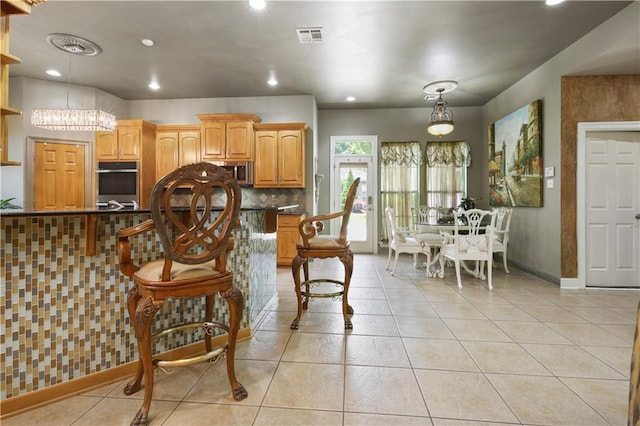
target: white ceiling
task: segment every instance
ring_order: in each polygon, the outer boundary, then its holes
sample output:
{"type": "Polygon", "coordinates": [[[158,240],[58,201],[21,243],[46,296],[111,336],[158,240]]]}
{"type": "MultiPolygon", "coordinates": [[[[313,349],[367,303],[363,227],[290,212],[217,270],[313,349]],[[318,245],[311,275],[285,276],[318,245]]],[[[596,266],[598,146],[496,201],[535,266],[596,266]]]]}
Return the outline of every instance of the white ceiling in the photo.
{"type": "MultiPolygon", "coordinates": [[[[70,55],[49,45],[45,38],[50,33],[67,33],[89,39],[102,47],[103,53],[94,57],[71,57],[71,83],[96,87],[126,100],[233,97],[313,94],[320,109],[347,108],[396,108],[425,106],[423,85],[438,80],[451,79],[459,81],[458,89],[444,97],[451,106],[480,106],[631,3],[627,1],[570,1],[550,8],[540,1],[268,1],[263,11],[252,10],[246,1],[75,1],[49,0],[33,8],[32,16],[11,17],[10,52],[22,59],[22,64],[11,66],[11,76],[25,76],[66,82],[70,55]],[[299,44],[296,33],[298,27],[323,27],[323,43],[299,44]],[[146,85],[155,77],[162,88],[156,93],[146,85]],[[44,74],[51,67],[64,74],[56,79],[44,74]],[[272,73],[279,81],[279,86],[271,87],[265,83],[272,73]],[[141,45],[141,38],[152,38],[156,44],[151,48],[141,45]],[[356,96],[356,103],[346,103],[347,95],[356,96]]],[[[620,74],[640,72],[640,39],[624,40],[581,68],[578,73],[620,74]]]]}

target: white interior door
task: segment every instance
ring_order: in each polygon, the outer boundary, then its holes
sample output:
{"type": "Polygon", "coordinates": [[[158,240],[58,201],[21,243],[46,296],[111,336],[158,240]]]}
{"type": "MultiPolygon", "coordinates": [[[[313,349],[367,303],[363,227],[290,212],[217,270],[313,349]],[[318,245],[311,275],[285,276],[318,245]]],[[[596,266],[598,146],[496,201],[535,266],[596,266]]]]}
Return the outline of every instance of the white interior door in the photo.
{"type": "Polygon", "coordinates": [[[585,171],[586,185],[586,257],[586,285],[602,287],[640,287],[640,132],[589,132],[586,139],[586,166],[585,171]]]}

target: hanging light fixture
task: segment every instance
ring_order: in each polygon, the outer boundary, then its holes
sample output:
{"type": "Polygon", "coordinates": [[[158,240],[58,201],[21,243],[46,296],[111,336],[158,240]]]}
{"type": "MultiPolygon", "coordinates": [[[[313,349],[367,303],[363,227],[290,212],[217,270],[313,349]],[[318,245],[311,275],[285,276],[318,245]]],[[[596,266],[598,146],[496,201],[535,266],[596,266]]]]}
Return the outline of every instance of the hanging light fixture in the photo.
{"type": "Polygon", "coordinates": [[[447,104],[442,97],[442,94],[450,92],[458,86],[457,82],[449,80],[439,81],[424,86],[423,90],[426,94],[425,100],[430,100],[435,99],[433,110],[429,117],[429,122],[427,126],[427,130],[430,134],[441,137],[450,133],[454,130],[453,112],[447,108],[447,104]]]}
{"type": "Polygon", "coordinates": [[[115,130],[116,126],[115,116],[104,111],[93,109],[70,109],[69,100],[71,65],[71,55],[92,56],[100,54],[102,50],[97,44],[77,36],[57,33],[47,35],[47,41],[55,47],[69,53],[69,68],[67,76],[67,109],[45,109],[31,110],[31,126],[52,130],[67,131],[110,131],[115,130]]]}

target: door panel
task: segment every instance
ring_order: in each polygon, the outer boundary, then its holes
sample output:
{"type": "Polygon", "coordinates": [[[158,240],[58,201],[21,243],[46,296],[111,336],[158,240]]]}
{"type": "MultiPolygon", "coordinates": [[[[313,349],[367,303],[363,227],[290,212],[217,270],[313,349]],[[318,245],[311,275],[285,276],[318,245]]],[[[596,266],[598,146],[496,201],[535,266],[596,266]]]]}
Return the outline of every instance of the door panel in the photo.
{"type": "Polygon", "coordinates": [[[640,287],[640,221],[635,217],[640,211],[640,141],[629,140],[620,133],[613,133],[609,136],[602,134],[595,134],[587,138],[586,196],[586,282],[586,286],[621,287],[640,287]]]}
{"type": "Polygon", "coordinates": [[[35,147],[35,201],[34,206],[36,210],[66,210],[84,207],[85,191],[84,179],[85,171],[85,147],[81,145],[60,143],[44,143],[36,142],[35,147]]]}

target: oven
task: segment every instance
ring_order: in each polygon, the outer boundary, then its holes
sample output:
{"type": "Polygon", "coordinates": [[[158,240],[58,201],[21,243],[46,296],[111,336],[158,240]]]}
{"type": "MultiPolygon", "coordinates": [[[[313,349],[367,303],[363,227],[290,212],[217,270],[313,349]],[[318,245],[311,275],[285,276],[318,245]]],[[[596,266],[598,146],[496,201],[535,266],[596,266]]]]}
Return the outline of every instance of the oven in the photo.
{"type": "Polygon", "coordinates": [[[139,202],[139,167],[138,162],[99,162],[97,169],[97,206],[102,207],[113,208],[112,206],[120,206],[136,208],[139,202]]]}
{"type": "Polygon", "coordinates": [[[213,164],[220,166],[230,171],[240,186],[253,186],[253,162],[249,161],[224,161],[222,162],[213,162],[213,164]]]}

